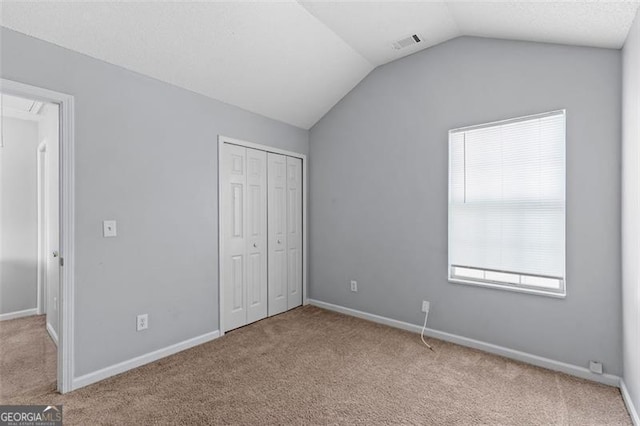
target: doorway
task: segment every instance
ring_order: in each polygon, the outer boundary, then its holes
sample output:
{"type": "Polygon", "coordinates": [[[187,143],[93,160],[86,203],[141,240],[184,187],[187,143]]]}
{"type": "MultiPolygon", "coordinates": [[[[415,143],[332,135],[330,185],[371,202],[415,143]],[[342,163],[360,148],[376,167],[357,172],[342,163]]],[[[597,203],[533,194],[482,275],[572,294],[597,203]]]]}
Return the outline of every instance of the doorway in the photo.
{"type": "Polygon", "coordinates": [[[15,345],[2,345],[2,374],[14,374],[12,387],[3,386],[3,398],[35,387],[52,386],[62,393],[72,390],[73,340],[72,304],[73,280],[73,97],[63,94],[0,78],[0,248],[0,334],[5,338],[10,337],[15,345]]]}

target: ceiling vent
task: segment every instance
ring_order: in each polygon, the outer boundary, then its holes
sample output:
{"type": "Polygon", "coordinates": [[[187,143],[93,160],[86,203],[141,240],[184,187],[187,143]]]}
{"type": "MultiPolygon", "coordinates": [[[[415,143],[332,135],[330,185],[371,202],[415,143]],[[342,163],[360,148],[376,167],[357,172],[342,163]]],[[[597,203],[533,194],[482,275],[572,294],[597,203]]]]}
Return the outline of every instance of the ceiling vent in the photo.
{"type": "Polygon", "coordinates": [[[400,50],[419,43],[421,42],[421,40],[419,36],[415,34],[412,35],[404,38],[403,38],[393,43],[392,44],[393,48],[397,50],[400,50]]]}

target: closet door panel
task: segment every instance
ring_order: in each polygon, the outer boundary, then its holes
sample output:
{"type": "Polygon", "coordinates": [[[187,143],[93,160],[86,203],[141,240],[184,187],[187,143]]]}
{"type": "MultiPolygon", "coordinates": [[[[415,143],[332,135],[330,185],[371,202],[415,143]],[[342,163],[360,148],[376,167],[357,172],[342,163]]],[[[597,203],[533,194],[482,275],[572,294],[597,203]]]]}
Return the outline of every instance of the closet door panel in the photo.
{"type": "Polygon", "coordinates": [[[268,308],[267,295],[267,160],[267,155],[265,151],[247,149],[247,218],[246,222],[247,234],[247,323],[251,323],[266,317],[268,308]]]}
{"type": "Polygon", "coordinates": [[[226,205],[221,210],[221,236],[224,240],[223,269],[221,286],[224,286],[223,297],[223,314],[225,322],[225,329],[230,330],[245,325],[247,321],[246,288],[246,216],[246,179],[247,175],[246,154],[246,149],[233,145],[224,144],[222,151],[221,171],[220,175],[222,180],[221,195],[226,205]]]}
{"type": "Polygon", "coordinates": [[[288,157],[286,159],[287,173],[287,255],[288,271],[287,275],[288,303],[289,310],[302,304],[302,281],[303,276],[302,265],[302,160],[298,158],[288,157]]]}
{"type": "Polygon", "coordinates": [[[287,161],[285,156],[276,154],[267,153],[268,173],[267,177],[268,185],[268,303],[268,315],[271,316],[286,311],[288,306],[287,275],[287,196],[286,168],[287,161]]]}

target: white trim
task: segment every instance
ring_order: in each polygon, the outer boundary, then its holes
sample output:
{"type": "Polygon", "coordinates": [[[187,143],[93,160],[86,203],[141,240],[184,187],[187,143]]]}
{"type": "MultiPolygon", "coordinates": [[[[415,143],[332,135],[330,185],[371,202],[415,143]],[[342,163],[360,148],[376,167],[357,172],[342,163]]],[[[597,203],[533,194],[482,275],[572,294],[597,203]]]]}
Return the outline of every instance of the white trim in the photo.
{"type": "Polygon", "coordinates": [[[307,210],[308,202],[308,164],[305,155],[302,160],[302,169],[303,191],[302,197],[303,207],[303,221],[302,225],[303,233],[302,239],[303,253],[303,292],[302,297],[303,305],[307,305],[309,303],[308,296],[308,258],[309,248],[308,241],[309,223],[307,210]]]}
{"type": "Polygon", "coordinates": [[[505,284],[494,283],[478,281],[447,277],[447,279],[450,283],[489,288],[495,289],[535,295],[555,298],[562,299],[566,299],[566,292],[561,293],[545,291],[540,289],[529,288],[521,287],[505,284]]]}
{"type": "Polygon", "coordinates": [[[222,308],[224,297],[224,290],[222,285],[223,267],[223,262],[221,262],[222,255],[224,252],[224,244],[222,236],[221,215],[221,208],[220,207],[223,190],[222,185],[222,179],[220,179],[220,173],[221,159],[223,151],[223,146],[222,137],[218,136],[217,163],[216,178],[218,182],[218,194],[217,198],[218,206],[217,230],[218,234],[218,295],[219,298],[218,303],[218,315],[220,336],[224,336],[225,332],[224,316],[222,313],[222,308]]]}
{"type": "Polygon", "coordinates": [[[623,378],[620,381],[620,389],[622,396],[624,402],[634,425],[636,426],[640,426],[640,417],[632,399],[631,395],[629,393],[623,378]]]}
{"type": "MultiPolygon", "coordinates": [[[[1,175],[3,160],[4,162],[4,152],[3,125],[2,115],[1,96],[1,91],[0,93],[0,173],[1,175]]],[[[3,235],[2,225],[3,221],[2,213],[3,209],[4,211],[2,202],[3,198],[3,186],[0,181],[0,236],[3,235]]],[[[2,276],[3,261],[2,263],[3,256],[1,240],[0,238],[0,280],[2,276]]]]}
{"type": "Polygon", "coordinates": [[[47,145],[44,139],[38,146],[36,151],[37,159],[37,233],[38,237],[37,248],[37,306],[38,314],[45,314],[47,302],[47,269],[46,265],[47,259],[47,224],[48,220],[47,191],[47,165],[46,161],[47,155],[47,145]]]}
{"type": "Polygon", "coordinates": [[[9,320],[16,319],[29,316],[38,315],[38,311],[37,308],[31,308],[33,309],[28,309],[19,311],[9,312],[11,313],[0,314],[0,321],[4,321],[9,320]]]}
{"type": "MultiPolygon", "coordinates": [[[[424,335],[463,346],[473,348],[519,361],[589,380],[616,387],[620,386],[620,377],[606,373],[601,375],[592,373],[586,368],[577,366],[543,357],[457,335],[427,328],[424,335]]],[[[416,333],[421,333],[422,326],[412,324],[381,316],[317,300],[310,299],[309,304],[322,308],[363,319],[416,333]]]]}
{"type": "Polygon", "coordinates": [[[463,132],[481,129],[489,127],[499,126],[537,119],[545,118],[563,114],[566,114],[566,109],[556,110],[547,112],[534,114],[512,118],[501,120],[480,124],[467,126],[453,129],[449,130],[449,135],[453,134],[463,132]]]}
{"type": "Polygon", "coordinates": [[[7,94],[25,97],[40,101],[59,104],[60,158],[60,256],[64,261],[64,267],[60,267],[61,274],[59,294],[59,332],[57,384],[58,391],[65,393],[72,390],[74,367],[74,276],[75,267],[74,256],[75,170],[74,147],[74,96],[5,79],[0,79],[0,91],[7,94]]]}
{"type": "Polygon", "coordinates": [[[218,181],[218,241],[219,245],[218,258],[218,281],[219,293],[218,308],[219,326],[220,334],[224,335],[225,331],[222,305],[224,298],[224,290],[221,284],[223,275],[223,262],[221,262],[221,258],[224,252],[224,243],[221,231],[221,210],[222,202],[221,198],[222,194],[222,180],[220,177],[222,148],[224,143],[236,145],[244,147],[302,159],[303,201],[303,234],[302,238],[303,254],[303,293],[302,295],[303,305],[308,304],[308,282],[307,278],[308,272],[308,215],[307,211],[308,195],[308,170],[307,155],[291,151],[276,148],[266,145],[258,144],[242,140],[219,135],[218,138],[218,153],[217,170],[216,174],[218,181]]]}
{"type": "Polygon", "coordinates": [[[185,350],[216,339],[220,336],[220,332],[216,330],[157,350],[101,369],[73,379],[73,391],[108,378],[142,366],[185,350]]]}
{"type": "Polygon", "coordinates": [[[58,323],[59,343],[58,376],[58,388],[62,394],[71,390],[74,376],[74,341],[75,271],[75,179],[74,100],[73,96],[63,95],[60,107],[60,204],[61,208],[60,237],[60,255],[64,260],[64,265],[61,269],[61,282],[59,296],[59,319],[58,323]]]}
{"type": "Polygon", "coordinates": [[[306,156],[307,155],[295,152],[272,147],[273,146],[259,144],[238,139],[227,137],[223,135],[219,135],[218,140],[219,145],[225,143],[236,145],[244,147],[268,152],[292,157],[299,158],[306,160],[306,156]]]}
{"type": "Polygon", "coordinates": [[[57,347],[58,345],[58,336],[56,332],[49,322],[46,325],[46,329],[49,334],[51,338],[54,342],[57,347]]]}

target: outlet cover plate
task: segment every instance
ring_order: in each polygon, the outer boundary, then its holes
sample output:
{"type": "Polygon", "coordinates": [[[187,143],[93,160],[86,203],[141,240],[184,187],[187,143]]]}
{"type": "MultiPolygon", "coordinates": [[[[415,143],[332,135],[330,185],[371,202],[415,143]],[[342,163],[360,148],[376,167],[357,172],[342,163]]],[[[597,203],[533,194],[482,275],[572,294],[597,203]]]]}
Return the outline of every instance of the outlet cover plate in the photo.
{"type": "Polygon", "coordinates": [[[148,323],[148,314],[142,314],[137,316],[137,331],[140,331],[148,329],[149,324],[148,323]]]}
{"type": "Polygon", "coordinates": [[[353,280],[351,280],[350,283],[350,288],[352,292],[357,292],[358,290],[357,285],[357,281],[353,280]]]}
{"type": "Polygon", "coordinates": [[[589,369],[592,373],[599,374],[603,374],[603,366],[601,362],[591,361],[589,363],[589,369]]]}
{"type": "Polygon", "coordinates": [[[425,312],[429,311],[430,307],[430,302],[425,300],[422,303],[422,312],[423,312],[427,313],[425,312]]]}
{"type": "Polygon", "coordinates": [[[117,235],[116,222],[115,220],[104,220],[103,223],[103,237],[107,238],[110,237],[116,237],[117,235]]]}

